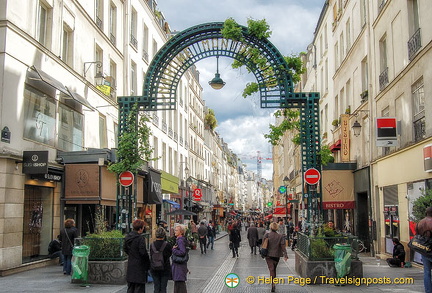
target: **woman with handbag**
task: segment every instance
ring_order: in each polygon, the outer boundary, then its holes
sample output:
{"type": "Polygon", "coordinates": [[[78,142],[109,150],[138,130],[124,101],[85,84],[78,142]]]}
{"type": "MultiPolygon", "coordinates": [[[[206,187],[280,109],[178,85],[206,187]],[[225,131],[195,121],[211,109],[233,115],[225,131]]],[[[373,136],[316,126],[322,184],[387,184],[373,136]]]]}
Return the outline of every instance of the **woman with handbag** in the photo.
{"type": "Polygon", "coordinates": [[[233,257],[233,258],[238,257],[239,257],[238,252],[238,250],[241,240],[240,230],[237,228],[237,224],[234,224],[230,234],[229,233],[230,249],[232,249],[233,257]]]}
{"type": "Polygon", "coordinates": [[[147,281],[148,270],[150,269],[150,260],[148,252],[147,252],[145,239],[142,235],[145,231],[145,222],[141,219],[136,219],[132,224],[133,229],[130,233],[125,236],[124,241],[124,250],[128,256],[127,271],[126,275],[127,285],[127,293],[145,293],[145,285],[147,281]]]}
{"type": "MultiPolygon", "coordinates": [[[[264,235],[264,242],[267,242],[267,250],[268,252],[266,258],[265,256],[266,261],[270,274],[271,279],[274,280],[276,277],[276,269],[279,262],[281,256],[283,256],[285,261],[289,258],[286,251],[285,241],[285,237],[277,232],[279,228],[277,223],[274,222],[270,224],[270,232],[264,235]]],[[[272,281],[272,287],[271,292],[275,292],[275,285],[272,281]]]]}
{"type": "Polygon", "coordinates": [[[187,245],[187,241],[184,236],[185,232],[185,228],[181,225],[175,227],[176,244],[173,246],[172,253],[172,278],[174,282],[174,293],[187,293],[187,289],[186,284],[188,269],[187,264],[188,256],[187,245]]]}
{"type": "Polygon", "coordinates": [[[66,219],[64,223],[64,228],[60,232],[60,240],[62,244],[62,253],[64,257],[63,268],[63,273],[66,275],[70,275],[72,270],[72,266],[71,261],[75,238],[78,238],[78,231],[75,225],[75,221],[72,219],[66,219]]]}

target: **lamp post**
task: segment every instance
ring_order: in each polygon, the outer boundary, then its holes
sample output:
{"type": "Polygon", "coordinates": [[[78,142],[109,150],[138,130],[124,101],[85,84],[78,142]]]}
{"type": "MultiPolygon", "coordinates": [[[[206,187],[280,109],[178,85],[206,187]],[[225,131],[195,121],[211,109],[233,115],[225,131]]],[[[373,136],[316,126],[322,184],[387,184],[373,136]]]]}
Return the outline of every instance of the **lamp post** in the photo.
{"type": "Polygon", "coordinates": [[[190,172],[187,166],[186,165],[185,171],[184,169],[187,180],[186,178],[186,184],[188,196],[188,210],[190,211],[192,206],[191,204],[191,200],[190,183],[191,183],[190,172]]]}
{"type": "Polygon", "coordinates": [[[289,179],[286,175],[283,180],[283,181],[285,188],[285,201],[286,217],[286,224],[288,221],[288,189],[289,179]]]}

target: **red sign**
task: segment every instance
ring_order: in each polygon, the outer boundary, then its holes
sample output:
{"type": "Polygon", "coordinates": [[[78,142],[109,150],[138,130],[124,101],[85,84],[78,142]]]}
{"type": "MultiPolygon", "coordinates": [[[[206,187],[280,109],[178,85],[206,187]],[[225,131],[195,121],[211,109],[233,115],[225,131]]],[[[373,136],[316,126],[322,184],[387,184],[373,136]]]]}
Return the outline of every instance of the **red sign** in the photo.
{"type": "Polygon", "coordinates": [[[311,168],[307,170],[306,171],[304,174],[304,179],[308,185],[314,185],[318,183],[320,179],[320,173],[317,169],[313,168],[311,168]]]}
{"type": "Polygon", "coordinates": [[[202,190],[197,188],[196,190],[195,188],[193,195],[195,199],[200,200],[202,197],[202,190]]]}
{"type": "Polygon", "coordinates": [[[119,177],[119,181],[122,186],[127,187],[131,185],[134,181],[134,177],[133,173],[129,171],[124,171],[126,172],[121,173],[119,177]]]}

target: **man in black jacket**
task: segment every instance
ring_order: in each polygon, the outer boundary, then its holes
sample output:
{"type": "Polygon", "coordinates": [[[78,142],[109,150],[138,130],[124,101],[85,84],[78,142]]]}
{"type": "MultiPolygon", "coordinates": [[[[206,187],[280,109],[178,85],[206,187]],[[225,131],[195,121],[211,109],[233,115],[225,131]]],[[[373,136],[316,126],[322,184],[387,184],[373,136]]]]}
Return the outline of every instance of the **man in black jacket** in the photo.
{"type": "Polygon", "coordinates": [[[57,238],[51,241],[48,246],[48,250],[50,259],[54,259],[58,257],[59,257],[59,264],[62,265],[63,265],[64,261],[64,257],[62,253],[62,246],[60,240],[60,235],[58,235],[57,238]]]}
{"type": "Polygon", "coordinates": [[[199,243],[200,241],[201,254],[205,253],[206,255],[206,244],[207,240],[208,230],[205,224],[206,223],[202,221],[200,224],[200,226],[198,229],[199,243]]]}
{"type": "Polygon", "coordinates": [[[387,263],[388,263],[390,267],[401,267],[403,264],[405,260],[405,252],[404,247],[400,242],[398,238],[394,238],[392,239],[394,247],[393,250],[393,257],[391,258],[387,258],[387,263]]]}

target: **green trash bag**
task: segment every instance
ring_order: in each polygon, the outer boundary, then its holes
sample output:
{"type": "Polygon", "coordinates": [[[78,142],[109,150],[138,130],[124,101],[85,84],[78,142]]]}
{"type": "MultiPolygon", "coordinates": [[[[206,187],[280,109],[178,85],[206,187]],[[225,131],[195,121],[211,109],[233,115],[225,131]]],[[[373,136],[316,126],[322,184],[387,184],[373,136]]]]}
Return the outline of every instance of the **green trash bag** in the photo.
{"type": "Polygon", "coordinates": [[[88,281],[88,259],[90,252],[90,248],[89,246],[81,245],[83,246],[78,246],[74,247],[72,254],[73,254],[72,263],[72,280],[80,280],[84,282],[88,281]]]}
{"type": "Polygon", "coordinates": [[[351,261],[351,247],[348,243],[348,245],[344,244],[337,244],[333,246],[333,247],[335,255],[334,258],[335,263],[335,267],[337,274],[337,278],[341,278],[344,277],[350,273],[351,261]]]}

